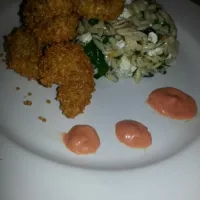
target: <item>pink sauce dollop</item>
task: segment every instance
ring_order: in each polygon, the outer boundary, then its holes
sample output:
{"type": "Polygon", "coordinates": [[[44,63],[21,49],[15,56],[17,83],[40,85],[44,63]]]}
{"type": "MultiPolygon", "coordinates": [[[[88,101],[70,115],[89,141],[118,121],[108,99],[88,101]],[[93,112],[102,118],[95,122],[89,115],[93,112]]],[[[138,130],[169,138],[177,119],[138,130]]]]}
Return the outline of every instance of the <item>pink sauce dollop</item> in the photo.
{"type": "Polygon", "coordinates": [[[91,154],[96,152],[100,145],[100,140],[96,131],[94,128],[88,125],[77,125],[73,127],[72,127],[70,131],[66,134],[63,135],[63,141],[67,148],[71,151],[77,154],[91,154]]]}
{"type": "Polygon", "coordinates": [[[119,122],[116,125],[116,135],[120,142],[121,142],[127,146],[128,146],[132,148],[146,148],[152,145],[152,138],[150,133],[148,130],[148,128],[141,123],[133,120],[124,120],[119,122]]]}
{"type": "Polygon", "coordinates": [[[163,88],[160,88],[155,90],[151,92],[147,100],[147,103],[155,110],[160,114],[173,119],[182,120],[187,120],[191,119],[197,115],[197,106],[195,101],[192,97],[180,90],[172,87],[167,87],[163,88]]]}

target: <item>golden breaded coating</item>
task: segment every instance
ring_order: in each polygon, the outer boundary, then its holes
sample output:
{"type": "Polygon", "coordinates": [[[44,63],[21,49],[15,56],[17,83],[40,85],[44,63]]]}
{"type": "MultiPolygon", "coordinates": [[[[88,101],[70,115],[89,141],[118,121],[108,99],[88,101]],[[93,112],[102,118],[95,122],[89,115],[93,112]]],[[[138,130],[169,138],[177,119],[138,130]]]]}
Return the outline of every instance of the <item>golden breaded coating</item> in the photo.
{"type": "Polygon", "coordinates": [[[60,107],[64,115],[65,115],[69,118],[73,118],[82,113],[85,108],[90,102],[90,100],[95,89],[95,84],[93,76],[93,67],[88,57],[84,52],[82,47],[78,44],[74,44],[68,43],[66,44],[62,43],[54,44],[46,50],[45,55],[41,58],[39,66],[40,66],[40,74],[42,78],[40,80],[43,85],[50,87],[54,83],[61,85],[58,89],[57,100],[61,101],[60,102],[60,107]]]}
{"type": "Polygon", "coordinates": [[[74,118],[79,114],[83,113],[84,110],[87,105],[90,104],[90,101],[92,97],[90,89],[86,85],[81,82],[68,82],[70,83],[66,86],[62,86],[58,87],[57,92],[57,99],[60,103],[60,108],[65,116],[69,118],[74,118]]]}
{"type": "Polygon", "coordinates": [[[85,17],[88,19],[93,19],[91,18],[102,20],[114,20],[123,12],[125,1],[123,0],[77,0],[77,11],[80,15],[85,17]]]}
{"type": "Polygon", "coordinates": [[[14,30],[7,38],[7,40],[5,46],[7,53],[7,57],[8,67],[14,69],[15,71],[28,78],[38,79],[39,77],[38,64],[39,58],[41,54],[41,50],[36,44],[35,38],[26,30],[22,28],[21,28],[14,30]]]}
{"type": "Polygon", "coordinates": [[[45,44],[55,42],[61,42],[70,40],[74,38],[77,34],[76,29],[78,25],[78,17],[76,14],[72,14],[69,16],[64,17],[60,16],[57,16],[40,23],[35,26],[33,30],[33,33],[40,45],[41,44],[45,44]]]}
{"type": "Polygon", "coordinates": [[[58,44],[54,44],[48,48],[47,49],[44,56],[40,59],[39,66],[39,71],[42,78],[40,80],[42,84],[50,88],[53,83],[60,85],[67,85],[69,80],[74,80],[75,82],[82,81],[89,84],[91,88],[94,88],[93,69],[93,67],[87,55],[85,54],[83,49],[81,45],[77,44],[65,43],[67,44],[61,43],[56,43],[58,44]]]}
{"type": "Polygon", "coordinates": [[[66,16],[71,14],[73,10],[73,4],[71,0],[26,0],[23,14],[25,23],[28,27],[32,29],[35,25],[36,24],[52,18],[55,16],[66,16]]]}

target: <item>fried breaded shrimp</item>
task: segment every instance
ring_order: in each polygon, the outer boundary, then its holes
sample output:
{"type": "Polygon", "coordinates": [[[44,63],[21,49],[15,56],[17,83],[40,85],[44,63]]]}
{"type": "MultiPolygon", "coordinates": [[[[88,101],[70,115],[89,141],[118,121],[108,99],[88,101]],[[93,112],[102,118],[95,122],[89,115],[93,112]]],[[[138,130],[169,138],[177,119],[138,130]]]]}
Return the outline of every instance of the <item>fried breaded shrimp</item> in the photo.
{"type": "Polygon", "coordinates": [[[38,64],[39,57],[41,54],[41,50],[36,44],[35,38],[28,31],[23,28],[18,28],[20,29],[15,29],[7,38],[5,45],[5,49],[7,53],[7,57],[8,67],[13,69],[20,74],[28,78],[38,79],[39,77],[38,64]]]}
{"type": "Polygon", "coordinates": [[[73,10],[73,4],[71,0],[26,0],[24,7],[24,10],[23,14],[25,23],[28,27],[32,29],[35,25],[36,24],[41,22],[52,18],[55,16],[66,16],[71,14],[73,10]]]}
{"type": "Polygon", "coordinates": [[[72,79],[76,82],[81,81],[89,84],[91,88],[94,88],[93,69],[93,67],[90,61],[90,60],[84,52],[84,51],[81,45],[77,44],[65,43],[67,44],[61,43],[56,43],[58,44],[54,44],[48,48],[47,49],[44,56],[41,59],[39,63],[39,71],[42,78],[40,80],[42,84],[50,88],[53,83],[60,85],[68,85],[69,79],[72,80],[72,79]]]}
{"type": "Polygon", "coordinates": [[[64,17],[60,16],[57,16],[40,23],[36,25],[33,29],[33,33],[40,45],[41,44],[45,44],[53,42],[61,42],[70,40],[74,38],[77,34],[76,29],[78,25],[78,17],[76,14],[72,14],[69,16],[64,17]]]}
{"type": "Polygon", "coordinates": [[[69,118],[74,118],[79,114],[83,113],[84,110],[87,105],[90,104],[90,101],[92,97],[90,89],[86,83],[86,85],[80,82],[74,82],[73,80],[72,84],[70,81],[69,84],[66,86],[62,86],[58,87],[57,92],[57,99],[60,103],[60,108],[65,116],[69,118]]]}
{"type": "Polygon", "coordinates": [[[61,43],[57,43],[48,48],[43,57],[41,58],[39,66],[40,66],[40,74],[42,78],[40,80],[43,85],[50,87],[54,83],[61,85],[58,89],[58,93],[57,98],[60,102],[60,107],[64,115],[65,115],[69,118],[73,118],[79,114],[83,112],[84,108],[89,104],[92,96],[92,92],[96,89],[94,87],[95,85],[93,77],[93,67],[88,57],[84,52],[82,47],[78,44],[73,44],[69,43],[65,44],[61,43]]]}
{"type": "Polygon", "coordinates": [[[123,0],[77,0],[77,12],[82,16],[86,17],[87,19],[91,19],[93,18],[101,20],[114,20],[123,12],[124,6],[125,1],[123,0]]]}

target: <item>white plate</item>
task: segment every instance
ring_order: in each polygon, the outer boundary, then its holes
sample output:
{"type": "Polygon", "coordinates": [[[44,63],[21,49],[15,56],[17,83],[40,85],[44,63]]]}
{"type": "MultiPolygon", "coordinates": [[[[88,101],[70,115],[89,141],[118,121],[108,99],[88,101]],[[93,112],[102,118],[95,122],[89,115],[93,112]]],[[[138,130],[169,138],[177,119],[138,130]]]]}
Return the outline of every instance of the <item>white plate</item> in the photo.
{"type": "MultiPolygon", "coordinates": [[[[198,23],[196,18],[189,18],[192,13],[184,9],[187,2],[182,3],[178,1],[174,5],[173,1],[163,2],[168,11],[173,17],[178,28],[178,38],[180,42],[180,54],[177,60],[176,65],[169,69],[167,75],[159,75],[154,78],[145,79],[138,85],[130,80],[123,80],[116,84],[103,79],[96,82],[96,91],[93,96],[92,103],[88,106],[83,114],[72,120],[64,117],[59,109],[59,103],[54,100],[56,94],[55,87],[49,89],[45,88],[33,81],[28,81],[11,70],[6,70],[6,66],[2,61],[0,64],[0,103],[0,131],[27,149],[43,157],[69,166],[89,169],[94,170],[127,170],[144,167],[157,163],[177,154],[198,138],[200,127],[199,116],[187,123],[180,121],[171,120],[160,116],[150,109],[145,103],[146,98],[151,91],[159,87],[168,86],[173,86],[181,89],[195,98],[200,108],[200,81],[199,77],[200,71],[199,65],[200,61],[200,53],[198,33],[200,32],[196,26],[198,23]],[[78,124],[89,124],[97,130],[101,140],[101,145],[96,155],[78,156],[70,152],[62,143],[61,134],[68,131],[72,126],[78,124]],[[147,151],[131,149],[126,147],[117,140],[115,134],[115,123],[124,119],[133,119],[144,123],[149,129],[152,134],[153,142],[152,146],[147,151]],[[30,100],[34,103],[31,107],[25,107],[23,102],[26,98],[30,100]],[[47,118],[47,123],[43,123],[37,119],[39,115],[47,118]],[[24,98],[28,92],[32,93],[32,97],[24,98]],[[46,99],[50,99],[52,104],[46,104],[46,99]],[[20,91],[16,91],[15,87],[21,87],[20,91]]],[[[19,2],[7,3],[1,5],[0,12],[0,27],[1,45],[3,42],[2,36],[7,35],[11,31],[13,27],[19,25],[17,14],[19,10],[19,2]]],[[[193,7],[190,3],[188,6],[193,7]]]]}

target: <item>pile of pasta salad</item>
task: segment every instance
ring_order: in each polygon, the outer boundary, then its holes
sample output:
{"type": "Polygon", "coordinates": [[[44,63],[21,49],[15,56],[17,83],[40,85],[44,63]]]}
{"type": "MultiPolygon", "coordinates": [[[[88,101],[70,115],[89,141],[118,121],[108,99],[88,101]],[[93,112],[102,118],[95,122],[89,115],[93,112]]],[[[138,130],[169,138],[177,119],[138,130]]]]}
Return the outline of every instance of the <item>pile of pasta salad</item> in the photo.
{"type": "Polygon", "coordinates": [[[125,78],[133,78],[138,84],[143,77],[152,77],[157,73],[166,74],[167,69],[177,56],[179,44],[177,40],[177,29],[171,16],[165,11],[161,5],[154,1],[140,0],[135,0],[130,4],[126,5],[122,14],[115,21],[103,21],[96,19],[92,19],[88,20],[84,18],[79,22],[78,33],[79,35],[77,39],[84,47],[85,51],[90,58],[95,68],[95,78],[99,78],[103,76],[110,80],[116,82],[120,79],[125,78]]]}

